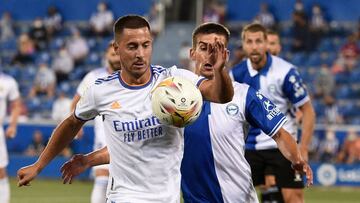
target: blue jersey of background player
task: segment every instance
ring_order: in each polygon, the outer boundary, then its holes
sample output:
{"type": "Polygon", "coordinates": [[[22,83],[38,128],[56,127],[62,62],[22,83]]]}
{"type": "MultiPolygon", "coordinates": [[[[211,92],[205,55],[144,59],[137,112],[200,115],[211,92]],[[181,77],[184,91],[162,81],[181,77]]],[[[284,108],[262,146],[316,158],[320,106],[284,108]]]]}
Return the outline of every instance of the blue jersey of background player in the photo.
{"type": "MultiPolygon", "coordinates": [[[[276,106],[286,115],[288,122],[283,126],[297,141],[297,127],[295,117],[295,111],[297,107],[303,114],[302,125],[303,123],[301,142],[300,140],[299,147],[303,157],[307,162],[307,150],[313,131],[315,119],[315,115],[306,89],[296,69],[293,65],[278,57],[273,56],[266,52],[267,48],[267,39],[266,30],[261,24],[250,24],[243,29],[242,35],[243,47],[248,59],[236,66],[232,70],[232,75],[235,81],[248,84],[252,87],[259,91],[276,104],[276,106]]],[[[279,151],[275,142],[267,136],[265,131],[256,126],[252,126],[249,131],[248,138],[246,144],[246,158],[251,166],[254,185],[264,184],[265,167],[270,164],[276,172],[275,174],[277,184],[281,189],[285,202],[303,202],[303,182],[301,176],[291,168],[291,163],[284,158],[279,151]]]]}
{"type": "MultiPolygon", "coordinates": [[[[185,135],[184,154],[181,166],[182,180],[182,187],[183,197],[185,202],[258,202],[257,197],[252,183],[250,166],[246,161],[244,154],[245,140],[249,125],[255,126],[266,132],[269,138],[275,140],[279,147],[291,162],[298,163],[301,169],[306,169],[311,173],[307,165],[302,159],[300,153],[297,149],[295,141],[282,127],[286,121],[285,117],[275,105],[271,101],[255,90],[247,85],[234,82],[233,85],[235,94],[233,100],[226,104],[217,104],[204,101],[203,110],[199,118],[192,124],[185,127],[185,135]]],[[[214,76],[212,68],[213,64],[212,55],[209,45],[218,40],[227,45],[229,37],[229,32],[225,27],[219,24],[211,23],[200,25],[193,33],[193,45],[189,55],[196,65],[195,70],[197,74],[212,80],[214,76]]]]}

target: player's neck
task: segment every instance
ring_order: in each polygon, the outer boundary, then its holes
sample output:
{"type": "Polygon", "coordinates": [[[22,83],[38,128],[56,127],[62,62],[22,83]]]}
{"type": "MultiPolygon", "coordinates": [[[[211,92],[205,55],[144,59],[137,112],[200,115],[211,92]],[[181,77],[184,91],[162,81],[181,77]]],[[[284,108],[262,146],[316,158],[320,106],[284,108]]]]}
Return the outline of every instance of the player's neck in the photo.
{"type": "Polygon", "coordinates": [[[121,75],[120,73],[121,78],[127,85],[132,86],[140,86],[148,83],[151,78],[151,72],[149,68],[149,71],[147,71],[142,75],[138,77],[130,74],[124,71],[121,71],[121,75]]]}
{"type": "Polygon", "coordinates": [[[261,63],[254,64],[256,63],[251,63],[253,68],[258,71],[259,71],[265,67],[267,60],[267,55],[265,54],[263,58],[260,62],[261,63]]]}

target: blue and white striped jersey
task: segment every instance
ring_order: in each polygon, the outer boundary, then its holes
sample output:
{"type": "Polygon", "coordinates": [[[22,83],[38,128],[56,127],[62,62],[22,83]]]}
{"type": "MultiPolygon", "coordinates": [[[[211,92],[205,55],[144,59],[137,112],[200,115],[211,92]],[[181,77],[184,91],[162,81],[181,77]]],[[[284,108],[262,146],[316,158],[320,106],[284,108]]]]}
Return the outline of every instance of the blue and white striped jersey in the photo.
{"type": "Polygon", "coordinates": [[[183,195],[185,202],[240,202],[249,203],[258,202],[255,190],[252,183],[251,174],[251,169],[244,156],[246,135],[250,124],[261,129],[268,134],[270,139],[282,127],[286,121],[285,117],[273,103],[265,97],[246,84],[240,84],[234,81],[233,85],[235,93],[232,101],[225,104],[212,103],[205,101],[199,118],[192,124],[185,127],[185,135],[184,154],[181,166],[182,179],[181,184],[183,195]]]}
{"type": "MultiPolygon", "coordinates": [[[[248,84],[252,87],[259,91],[273,102],[286,116],[288,121],[284,126],[285,131],[286,129],[297,141],[297,129],[295,117],[295,111],[297,107],[301,106],[309,100],[309,97],[305,86],[297,70],[293,65],[278,57],[267,54],[267,62],[264,67],[259,72],[253,68],[249,59],[248,59],[237,65],[233,68],[230,75],[235,81],[248,84]]],[[[255,150],[259,150],[277,148],[276,142],[270,138],[260,129],[252,126],[249,131],[248,138],[246,144],[246,149],[255,150]]]]}
{"type": "Polygon", "coordinates": [[[116,202],[162,202],[167,203],[180,202],[180,165],[183,154],[183,129],[161,124],[153,113],[151,105],[151,90],[159,84],[163,79],[173,76],[178,76],[186,78],[196,84],[200,84],[203,78],[198,76],[191,72],[183,69],[177,69],[176,67],[166,68],[155,66],[151,66],[151,78],[146,84],[139,86],[130,86],[120,77],[120,72],[116,72],[105,78],[101,78],[96,80],[94,85],[90,86],[82,96],[75,109],[75,116],[83,120],[93,119],[96,115],[101,115],[104,120],[104,125],[106,141],[110,156],[110,164],[109,168],[111,180],[110,180],[107,195],[109,201],[116,202]]]}

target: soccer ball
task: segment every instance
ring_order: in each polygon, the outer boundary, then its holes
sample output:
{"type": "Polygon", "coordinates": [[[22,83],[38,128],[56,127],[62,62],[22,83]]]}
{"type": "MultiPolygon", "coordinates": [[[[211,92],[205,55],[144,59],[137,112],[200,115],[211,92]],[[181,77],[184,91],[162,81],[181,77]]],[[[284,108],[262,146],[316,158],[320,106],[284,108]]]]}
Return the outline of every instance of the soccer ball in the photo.
{"type": "Polygon", "coordinates": [[[203,100],[202,101],[202,96],[198,88],[188,80],[181,77],[169,77],[159,83],[152,91],[151,101],[152,103],[152,109],[154,113],[161,123],[171,125],[178,127],[183,127],[193,122],[197,119],[201,112],[203,100]]]}

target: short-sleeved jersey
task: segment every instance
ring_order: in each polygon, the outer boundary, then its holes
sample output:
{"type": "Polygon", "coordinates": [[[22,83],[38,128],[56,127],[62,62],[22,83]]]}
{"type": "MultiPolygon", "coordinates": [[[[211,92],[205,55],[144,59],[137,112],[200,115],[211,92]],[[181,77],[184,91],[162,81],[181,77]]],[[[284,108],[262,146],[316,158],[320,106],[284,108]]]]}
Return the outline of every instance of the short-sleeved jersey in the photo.
{"type": "MultiPolygon", "coordinates": [[[[284,126],[285,131],[286,129],[297,141],[297,129],[295,117],[295,111],[297,107],[301,106],[309,100],[309,97],[305,86],[295,67],[293,65],[278,57],[267,54],[267,62],[263,68],[259,71],[258,71],[253,68],[249,59],[244,61],[233,68],[230,75],[235,81],[248,84],[252,87],[259,91],[273,102],[286,116],[288,121],[284,126]]],[[[260,128],[251,127],[249,131],[248,138],[246,144],[246,149],[257,150],[277,148],[276,142],[268,137],[260,128]]]]}
{"type": "Polygon", "coordinates": [[[250,124],[261,129],[268,134],[270,139],[286,122],[286,118],[272,102],[255,90],[247,85],[234,82],[233,85],[235,94],[231,102],[224,104],[220,104],[204,102],[203,109],[199,118],[192,124],[185,127],[185,133],[184,154],[181,166],[183,199],[187,202],[245,202],[249,203],[258,202],[255,190],[252,183],[250,167],[244,156],[246,135],[250,124]],[[272,106],[270,112],[268,106],[272,106]]]}
{"type": "Polygon", "coordinates": [[[7,102],[10,101],[14,101],[14,100],[19,98],[20,96],[18,85],[14,78],[6,74],[0,72],[0,125],[1,125],[6,115],[7,107],[7,102]]]}
{"type": "Polygon", "coordinates": [[[168,69],[158,66],[151,66],[151,76],[149,81],[145,84],[141,86],[130,86],[120,77],[120,72],[116,72],[106,78],[97,79],[94,84],[87,89],[79,101],[75,110],[75,115],[78,119],[85,120],[91,119],[100,114],[104,121],[105,134],[110,157],[110,183],[107,195],[110,201],[119,202],[180,202],[180,165],[183,153],[183,129],[161,124],[152,112],[151,103],[151,90],[159,84],[163,79],[173,76],[178,76],[186,78],[194,83],[199,85],[203,79],[191,72],[183,69],[178,69],[174,66],[168,69]]]}
{"type": "MultiPolygon", "coordinates": [[[[109,75],[109,73],[106,68],[97,68],[87,73],[78,86],[77,90],[77,94],[81,96],[83,95],[85,90],[91,86],[95,82],[97,78],[101,78],[105,77],[109,75]]],[[[105,146],[105,139],[103,123],[102,119],[100,116],[96,116],[94,120],[94,135],[95,133],[94,141],[94,145],[93,149],[96,150],[101,148],[105,146]]]]}

